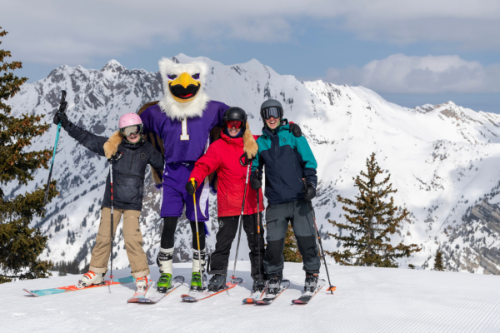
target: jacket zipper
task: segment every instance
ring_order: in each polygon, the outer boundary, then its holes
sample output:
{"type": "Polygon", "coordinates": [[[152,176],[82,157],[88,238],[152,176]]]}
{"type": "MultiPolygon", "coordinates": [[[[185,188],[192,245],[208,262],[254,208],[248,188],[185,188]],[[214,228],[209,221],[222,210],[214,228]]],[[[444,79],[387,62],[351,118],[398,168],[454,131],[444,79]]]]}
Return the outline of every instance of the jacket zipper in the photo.
{"type": "MultiPolygon", "coordinates": [[[[275,155],[276,163],[277,165],[278,149],[278,148],[280,140],[279,133],[276,133],[277,140],[277,144],[275,146],[275,155]]],[[[283,200],[283,188],[282,183],[283,183],[280,179],[279,184],[280,182],[280,198],[282,202],[283,200]]]]}
{"type": "Polygon", "coordinates": [[[129,172],[131,172],[132,166],[133,165],[134,151],[132,151],[132,155],[131,160],[130,168],[129,172]]]}

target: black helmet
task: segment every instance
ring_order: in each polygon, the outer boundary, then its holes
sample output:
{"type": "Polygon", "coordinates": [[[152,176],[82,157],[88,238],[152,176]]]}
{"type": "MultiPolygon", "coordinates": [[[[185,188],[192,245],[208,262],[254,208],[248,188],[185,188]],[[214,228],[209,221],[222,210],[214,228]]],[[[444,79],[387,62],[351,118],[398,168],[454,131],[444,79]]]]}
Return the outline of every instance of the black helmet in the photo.
{"type": "Polygon", "coordinates": [[[279,118],[283,117],[283,109],[282,105],[279,101],[272,99],[270,99],[266,101],[261,105],[261,110],[260,114],[263,121],[265,124],[265,120],[270,118],[271,116],[275,118],[279,118]]]}
{"type": "Polygon", "coordinates": [[[224,127],[226,127],[225,123],[230,120],[234,120],[241,121],[243,130],[246,128],[247,115],[245,111],[242,109],[238,107],[231,107],[226,110],[226,111],[223,117],[224,125],[224,127]]]}

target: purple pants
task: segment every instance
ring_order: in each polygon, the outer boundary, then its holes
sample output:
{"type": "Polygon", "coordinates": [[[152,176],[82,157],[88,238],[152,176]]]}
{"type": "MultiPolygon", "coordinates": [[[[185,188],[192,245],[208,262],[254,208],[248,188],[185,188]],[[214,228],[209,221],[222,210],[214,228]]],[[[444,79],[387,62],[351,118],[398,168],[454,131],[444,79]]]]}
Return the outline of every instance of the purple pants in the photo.
{"type": "MultiPolygon", "coordinates": [[[[190,179],[189,177],[196,163],[193,162],[189,163],[171,163],[165,165],[163,177],[163,199],[161,211],[161,217],[181,217],[184,205],[186,205],[186,218],[191,221],[195,221],[195,217],[193,200],[193,196],[188,193],[185,188],[186,184],[190,179]]],[[[199,222],[205,222],[209,220],[208,202],[209,192],[209,187],[208,182],[200,185],[196,191],[197,215],[199,222]]]]}

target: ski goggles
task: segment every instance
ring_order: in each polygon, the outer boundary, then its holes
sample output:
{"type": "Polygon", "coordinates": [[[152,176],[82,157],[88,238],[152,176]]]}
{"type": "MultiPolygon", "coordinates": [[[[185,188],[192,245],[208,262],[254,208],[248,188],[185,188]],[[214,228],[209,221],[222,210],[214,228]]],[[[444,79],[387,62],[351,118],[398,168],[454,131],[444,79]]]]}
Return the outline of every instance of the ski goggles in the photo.
{"type": "Polygon", "coordinates": [[[133,125],[131,126],[125,127],[120,129],[121,133],[126,137],[130,136],[130,135],[142,133],[142,125],[133,125]]]}
{"type": "Polygon", "coordinates": [[[266,120],[272,118],[270,117],[276,118],[280,118],[282,114],[282,109],[278,107],[270,107],[266,108],[261,111],[262,117],[266,120]]]}
{"type": "Polygon", "coordinates": [[[241,128],[242,124],[242,121],[234,120],[227,120],[226,123],[227,128],[233,128],[233,127],[237,129],[241,128]]]}

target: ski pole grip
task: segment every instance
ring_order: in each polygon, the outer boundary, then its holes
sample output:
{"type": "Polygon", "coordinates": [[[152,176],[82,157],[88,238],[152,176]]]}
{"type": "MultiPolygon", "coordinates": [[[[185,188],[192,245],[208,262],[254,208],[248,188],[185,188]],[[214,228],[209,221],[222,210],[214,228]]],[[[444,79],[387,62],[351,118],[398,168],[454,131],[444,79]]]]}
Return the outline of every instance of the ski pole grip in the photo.
{"type": "Polygon", "coordinates": [[[194,177],[190,179],[191,182],[195,191],[193,194],[193,198],[195,213],[196,211],[196,192],[195,183],[195,179],[194,177]]]}

